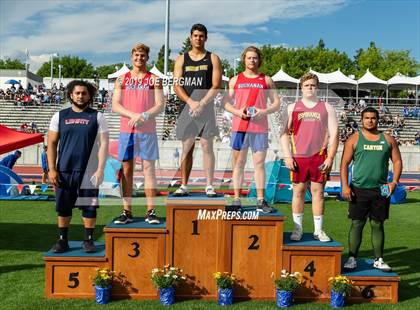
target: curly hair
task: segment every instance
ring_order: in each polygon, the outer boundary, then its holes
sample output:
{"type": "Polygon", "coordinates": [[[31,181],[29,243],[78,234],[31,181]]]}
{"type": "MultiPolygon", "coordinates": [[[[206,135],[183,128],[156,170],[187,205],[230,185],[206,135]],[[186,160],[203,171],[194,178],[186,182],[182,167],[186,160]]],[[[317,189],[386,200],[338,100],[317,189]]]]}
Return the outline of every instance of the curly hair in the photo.
{"type": "Polygon", "coordinates": [[[93,101],[96,95],[97,90],[95,86],[91,83],[87,81],[81,80],[73,80],[67,84],[67,96],[72,103],[74,103],[73,102],[70,95],[73,93],[75,87],[78,86],[86,87],[87,90],[90,96],[89,100],[89,104],[93,104],[93,101]]]}

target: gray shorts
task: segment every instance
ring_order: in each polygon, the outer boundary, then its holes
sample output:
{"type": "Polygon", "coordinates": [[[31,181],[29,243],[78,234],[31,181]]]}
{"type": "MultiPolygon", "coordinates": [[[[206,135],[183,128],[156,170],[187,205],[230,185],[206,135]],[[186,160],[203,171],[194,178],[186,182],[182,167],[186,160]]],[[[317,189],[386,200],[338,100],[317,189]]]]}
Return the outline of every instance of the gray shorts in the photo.
{"type": "Polygon", "coordinates": [[[183,141],[189,138],[194,137],[202,137],[208,139],[218,135],[219,133],[216,123],[216,119],[215,115],[214,106],[212,105],[207,106],[203,111],[198,117],[191,117],[189,112],[190,112],[189,106],[185,105],[181,110],[179,114],[177,123],[176,134],[177,139],[183,141]]]}

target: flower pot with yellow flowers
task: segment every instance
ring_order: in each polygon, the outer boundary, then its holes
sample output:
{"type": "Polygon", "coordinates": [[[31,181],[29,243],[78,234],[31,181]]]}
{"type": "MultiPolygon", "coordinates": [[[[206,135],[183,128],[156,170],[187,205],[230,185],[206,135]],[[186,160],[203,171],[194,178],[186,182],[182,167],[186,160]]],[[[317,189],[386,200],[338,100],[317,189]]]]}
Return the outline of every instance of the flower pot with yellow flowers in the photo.
{"type": "Polygon", "coordinates": [[[353,283],[350,279],[346,277],[341,275],[336,275],[338,276],[332,277],[329,280],[331,287],[331,296],[330,305],[334,308],[341,308],[345,306],[345,300],[348,295],[349,297],[353,284],[353,283]]]}
{"type": "Polygon", "coordinates": [[[216,284],[218,288],[218,303],[220,306],[224,306],[233,304],[234,297],[233,290],[233,285],[235,284],[236,280],[235,275],[229,272],[215,272],[213,275],[216,280],[216,284]]]}

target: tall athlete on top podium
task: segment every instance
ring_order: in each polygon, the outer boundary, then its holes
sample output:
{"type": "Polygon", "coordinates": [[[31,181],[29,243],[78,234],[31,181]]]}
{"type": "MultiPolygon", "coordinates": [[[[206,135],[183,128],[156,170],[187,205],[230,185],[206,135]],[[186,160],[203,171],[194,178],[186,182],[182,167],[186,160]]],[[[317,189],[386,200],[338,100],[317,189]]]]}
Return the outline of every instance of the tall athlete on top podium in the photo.
{"type": "Polygon", "coordinates": [[[262,55],[260,50],[253,46],[245,48],[241,58],[245,65],[245,71],[232,78],[229,83],[229,95],[225,97],[224,104],[225,109],[233,114],[232,134],[231,143],[233,151],[234,170],[233,168],[234,200],[231,209],[235,211],[239,210],[241,206],[240,195],[246,161],[249,147],[251,147],[254,165],[254,175],[257,193],[257,210],[266,213],[274,211],[267,203],[264,198],[265,176],[265,166],[266,151],[268,147],[268,122],[267,115],[276,112],[280,106],[280,100],[275,90],[275,85],[271,78],[259,72],[259,68],[262,62],[262,55]],[[267,107],[267,99],[270,99],[271,105],[267,107]]]}
{"type": "Polygon", "coordinates": [[[294,241],[301,240],[303,233],[302,223],[303,219],[305,194],[309,180],[312,197],[312,207],[314,223],[314,238],[322,242],[331,241],[330,237],[323,231],[324,197],[324,187],[333,164],[333,160],[338,146],[338,125],[335,110],[331,105],[318,99],[317,92],[319,81],[315,74],[308,73],[301,77],[300,82],[302,93],[302,100],[288,106],[286,118],[287,125],[281,137],[282,147],[286,166],[291,172],[291,180],[293,184],[292,210],[295,227],[290,239],[294,241]]]}
{"type": "Polygon", "coordinates": [[[182,140],[181,175],[181,186],[174,192],[174,196],[188,196],[188,190],[187,186],[193,163],[193,155],[196,137],[199,136],[203,154],[203,166],[207,184],[205,191],[208,197],[213,197],[217,196],[212,185],[214,176],[215,158],[213,150],[213,139],[218,133],[216,122],[214,107],[214,98],[220,88],[222,75],[220,58],[215,54],[210,52],[205,49],[205,43],[207,40],[207,30],[205,26],[201,24],[196,24],[191,27],[190,38],[192,49],[177,58],[174,69],[174,89],[181,102],[176,134],[178,139],[182,140]]]}
{"type": "Polygon", "coordinates": [[[144,220],[150,224],[157,224],[160,222],[153,207],[153,198],[155,195],[156,183],[155,162],[159,157],[158,143],[157,139],[155,118],[163,109],[164,104],[163,97],[162,86],[157,76],[147,71],[146,66],[149,56],[149,47],[143,44],[137,44],[132,48],[131,55],[133,69],[124,75],[119,77],[115,83],[112,101],[112,107],[113,111],[121,115],[121,123],[119,140],[118,157],[122,162],[123,171],[121,183],[123,198],[123,213],[114,219],[114,224],[125,224],[133,222],[132,209],[132,199],[133,177],[135,162],[135,158],[141,158],[143,161],[144,185],[147,202],[147,213],[144,220]]]}

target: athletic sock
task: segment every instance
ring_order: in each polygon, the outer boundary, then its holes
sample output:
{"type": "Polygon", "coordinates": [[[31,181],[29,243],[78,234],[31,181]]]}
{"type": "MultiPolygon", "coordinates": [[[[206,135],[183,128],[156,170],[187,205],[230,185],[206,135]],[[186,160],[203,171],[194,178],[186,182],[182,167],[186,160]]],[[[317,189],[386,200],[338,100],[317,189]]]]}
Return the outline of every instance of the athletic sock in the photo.
{"type": "Polygon", "coordinates": [[[361,244],[362,238],[363,229],[366,223],[366,219],[362,219],[364,220],[352,220],[348,238],[349,246],[349,256],[355,257],[356,259],[361,244]]]}
{"type": "Polygon", "coordinates": [[[316,233],[320,233],[318,232],[322,231],[323,223],[323,215],[319,215],[321,216],[313,216],[314,224],[314,232],[316,233]]]}
{"type": "Polygon", "coordinates": [[[301,231],[303,231],[303,226],[302,228],[303,221],[303,217],[304,213],[293,213],[293,219],[295,227],[295,229],[297,229],[301,231]]]}
{"type": "Polygon", "coordinates": [[[88,240],[92,240],[93,238],[94,228],[85,228],[85,238],[86,242],[88,240]]]}
{"type": "Polygon", "coordinates": [[[68,229],[70,228],[66,227],[59,227],[59,239],[64,240],[68,240],[68,229]]]}
{"type": "Polygon", "coordinates": [[[371,219],[370,222],[371,228],[372,248],[373,246],[374,257],[377,258],[383,257],[384,245],[384,228],[383,221],[379,221],[371,219]]]}

